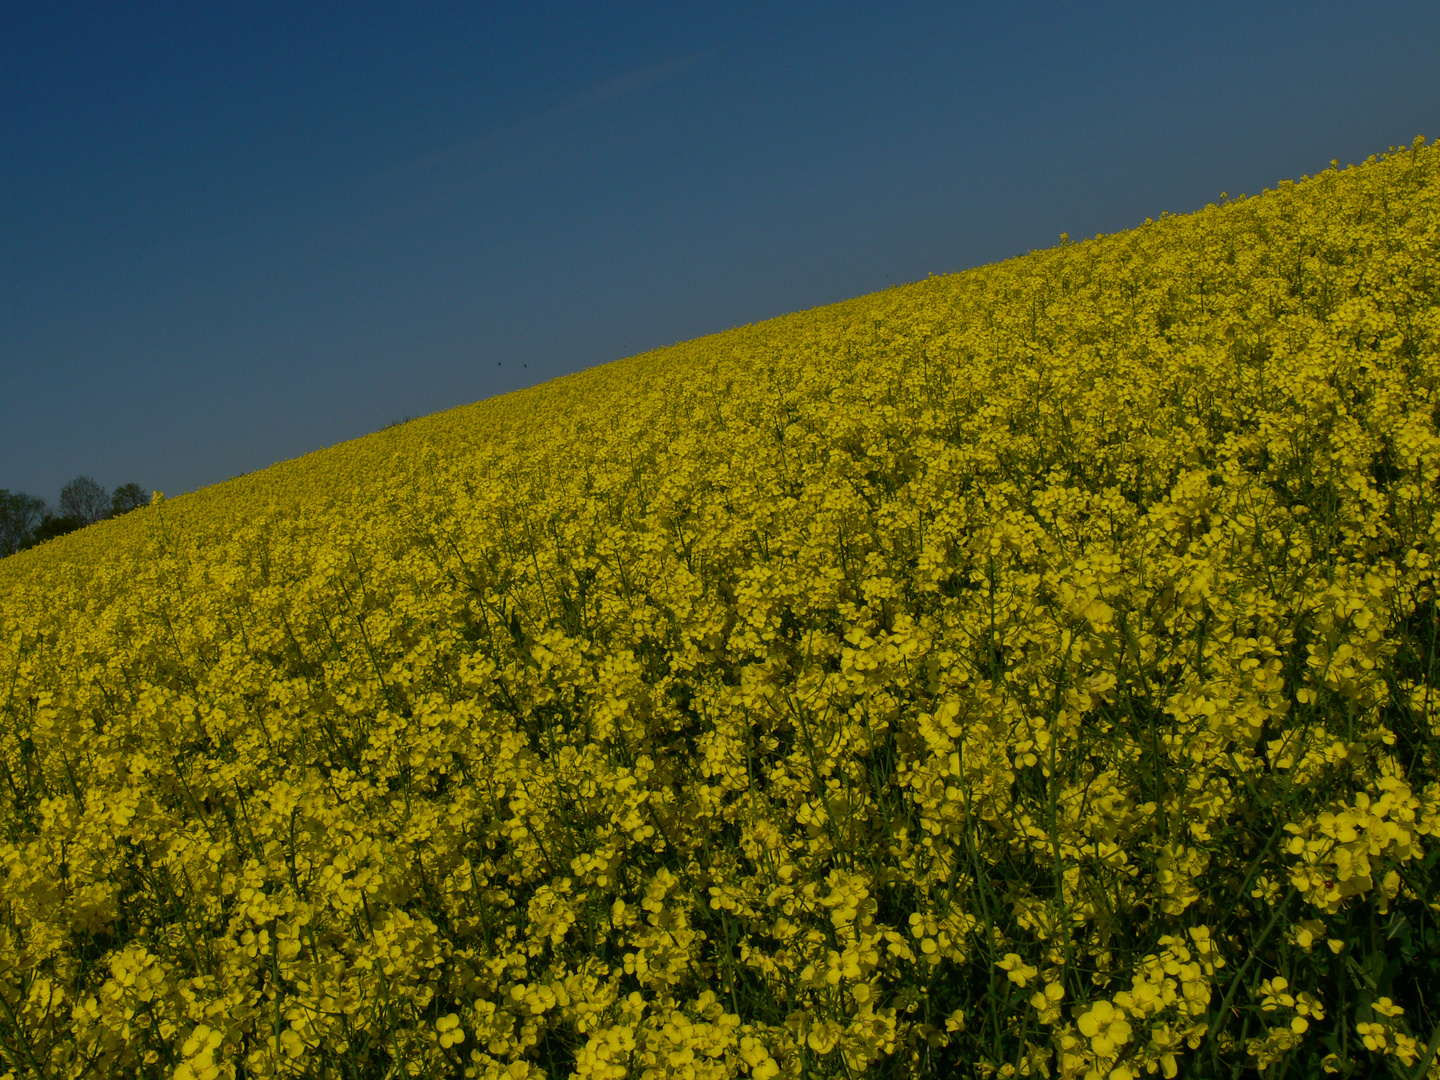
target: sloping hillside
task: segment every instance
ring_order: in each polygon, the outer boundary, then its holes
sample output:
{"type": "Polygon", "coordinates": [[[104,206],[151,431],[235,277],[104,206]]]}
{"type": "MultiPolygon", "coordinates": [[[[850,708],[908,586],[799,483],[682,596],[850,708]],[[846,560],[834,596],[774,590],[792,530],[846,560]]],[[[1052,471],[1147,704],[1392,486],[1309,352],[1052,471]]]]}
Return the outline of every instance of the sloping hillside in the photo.
{"type": "Polygon", "coordinates": [[[0,1075],[238,1077],[1140,1076],[1424,1072],[1440,1038],[1440,756],[1434,575],[1440,471],[1440,151],[1417,146],[1222,206],[693,341],[407,424],[124,516],[0,563],[0,1075]]]}

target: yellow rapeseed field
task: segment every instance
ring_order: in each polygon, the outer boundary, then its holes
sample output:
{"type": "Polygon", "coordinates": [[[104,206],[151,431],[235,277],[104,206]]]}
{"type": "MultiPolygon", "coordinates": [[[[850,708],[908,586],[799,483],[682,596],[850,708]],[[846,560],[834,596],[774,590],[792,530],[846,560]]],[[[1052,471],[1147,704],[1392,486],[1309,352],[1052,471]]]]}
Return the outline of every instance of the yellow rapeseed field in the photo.
{"type": "Polygon", "coordinates": [[[1382,157],[1140,227],[703,338],[412,422],[100,524],[0,562],[0,1077],[626,1078],[1360,1076],[1440,1077],[1440,663],[1435,572],[1440,516],[1440,151],[1419,141],[1382,157]]]}

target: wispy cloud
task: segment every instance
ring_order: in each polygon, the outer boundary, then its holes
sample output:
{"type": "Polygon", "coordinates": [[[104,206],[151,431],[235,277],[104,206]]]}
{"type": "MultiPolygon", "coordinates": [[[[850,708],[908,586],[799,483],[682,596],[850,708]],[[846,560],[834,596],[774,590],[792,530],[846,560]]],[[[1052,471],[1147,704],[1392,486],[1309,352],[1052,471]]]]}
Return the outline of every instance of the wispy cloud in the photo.
{"type": "Polygon", "coordinates": [[[674,59],[600,83],[582,92],[563,104],[539,114],[529,122],[538,130],[566,117],[615,99],[629,95],[647,87],[668,80],[699,61],[701,55],[697,54],[689,57],[674,59]]]}
{"type": "Polygon", "coordinates": [[[390,167],[374,177],[380,184],[416,184],[425,190],[423,195],[413,193],[399,205],[365,219],[365,225],[391,224],[417,216],[465,189],[477,163],[493,159],[502,151],[511,150],[528,138],[555,127],[567,120],[671,79],[699,62],[704,53],[671,60],[592,85],[557,105],[493,130],[478,138],[456,143],[442,150],[390,167]]]}

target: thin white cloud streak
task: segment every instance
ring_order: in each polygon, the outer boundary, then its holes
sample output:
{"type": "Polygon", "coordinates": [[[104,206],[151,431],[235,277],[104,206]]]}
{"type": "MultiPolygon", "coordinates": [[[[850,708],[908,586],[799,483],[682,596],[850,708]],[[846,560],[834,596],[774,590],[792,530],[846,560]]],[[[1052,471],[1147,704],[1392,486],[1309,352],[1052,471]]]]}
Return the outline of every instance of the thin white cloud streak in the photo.
{"type": "Polygon", "coordinates": [[[443,150],[389,168],[374,178],[381,185],[416,183],[430,189],[423,195],[411,195],[389,210],[366,216],[361,223],[366,226],[392,225],[425,213],[465,190],[473,176],[477,158],[491,160],[530,137],[556,126],[568,119],[674,78],[700,61],[704,53],[670,60],[596,84],[558,105],[500,128],[479,138],[457,143],[443,150]]]}

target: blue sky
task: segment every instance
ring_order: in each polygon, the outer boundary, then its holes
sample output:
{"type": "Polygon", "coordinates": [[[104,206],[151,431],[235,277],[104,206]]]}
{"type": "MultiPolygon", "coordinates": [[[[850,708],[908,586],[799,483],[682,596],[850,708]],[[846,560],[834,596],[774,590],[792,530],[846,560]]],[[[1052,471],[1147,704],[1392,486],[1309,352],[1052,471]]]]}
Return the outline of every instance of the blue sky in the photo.
{"type": "Polygon", "coordinates": [[[118,3],[8,2],[0,6],[0,486],[56,501],[62,483],[84,472],[109,487],[132,480],[172,496],[373,431],[394,420],[472,402],[653,348],[1053,245],[1062,231],[1080,239],[1274,184],[1440,132],[1440,10],[1434,2],[1182,4],[661,3],[647,4],[118,3]]]}

